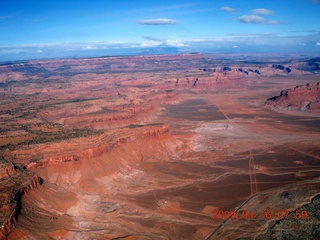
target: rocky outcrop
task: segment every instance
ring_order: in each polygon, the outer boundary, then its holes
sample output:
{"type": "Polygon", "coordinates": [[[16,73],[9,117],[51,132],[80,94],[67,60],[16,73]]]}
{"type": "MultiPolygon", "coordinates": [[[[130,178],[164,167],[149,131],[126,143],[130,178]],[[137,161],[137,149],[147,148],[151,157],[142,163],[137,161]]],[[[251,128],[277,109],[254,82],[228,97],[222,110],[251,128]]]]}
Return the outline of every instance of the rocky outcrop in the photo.
{"type": "Polygon", "coordinates": [[[88,101],[89,104],[80,110],[77,108],[70,108],[66,105],[60,105],[61,109],[53,111],[44,110],[40,112],[41,117],[47,121],[52,122],[61,123],[71,128],[109,129],[116,127],[120,127],[142,121],[146,121],[149,117],[157,114],[160,110],[159,106],[162,104],[175,102],[179,99],[178,92],[172,88],[168,90],[164,89],[158,90],[151,93],[148,90],[139,92],[139,90],[131,89],[126,92],[118,93],[118,96],[113,96],[115,101],[106,104],[100,100],[94,100],[88,101]]]}
{"type": "MultiPolygon", "coordinates": [[[[100,156],[105,153],[110,151],[119,145],[134,141],[140,139],[157,138],[169,133],[169,129],[166,125],[162,124],[144,125],[140,125],[132,124],[120,130],[112,131],[102,135],[95,139],[91,143],[87,138],[87,143],[80,145],[76,142],[67,146],[62,146],[62,143],[53,144],[52,148],[57,148],[64,149],[64,152],[70,152],[63,155],[57,156],[57,151],[54,151],[54,156],[50,153],[44,153],[44,158],[38,161],[32,162],[27,165],[27,169],[35,169],[35,168],[52,164],[55,164],[67,162],[76,162],[100,156]]],[[[78,141],[81,142],[81,139],[78,141]]]]}
{"type": "Polygon", "coordinates": [[[189,91],[196,92],[200,91],[203,92],[209,92],[214,91],[218,89],[225,88],[231,88],[234,86],[239,86],[243,84],[243,77],[238,73],[234,71],[228,70],[224,71],[206,70],[207,76],[200,75],[199,77],[188,77],[177,79],[174,88],[180,92],[191,92],[189,91]]]}
{"type": "Polygon", "coordinates": [[[42,184],[43,180],[35,174],[30,172],[26,169],[15,166],[11,161],[7,160],[2,157],[0,161],[0,201],[0,219],[1,223],[0,234],[0,239],[6,239],[7,235],[11,232],[15,225],[17,221],[21,211],[22,207],[22,199],[24,195],[28,193],[28,191],[42,184]]]}
{"type": "Polygon", "coordinates": [[[0,179],[4,178],[5,177],[10,177],[16,174],[16,172],[15,167],[13,163],[9,161],[7,161],[1,157],[0,164],[0,179]]]}
{"type": "Polygon", "coordinates": [[[209,68],[205,68],[199,69],[202,71],[208,73],[214,73],[218,74],[220,73],[237,75],[243,77],[256,77],[280,75],[285,76],[289,74],[296,74],[307,73],[302,70],[303,69],[299,69],[293,64],[285,65],[277,64],[273,64],[269,65],[265,64],[262,64],[258,67],[254,65],[250,66],[240,66],[242,65],[234,66],[226,66],[213,69],[209,68]]]}
{"type": "Polygon", "coordinates": [[[316,83],[309,83],[303,86],[297,86],[292,89],[286,90],[281,91],[279,96],[276,96],[268,99],[264,104],[280,109],[294,110],[309,111],[316,112],[320,111],[320,89],[319,82],[316,83]]]}

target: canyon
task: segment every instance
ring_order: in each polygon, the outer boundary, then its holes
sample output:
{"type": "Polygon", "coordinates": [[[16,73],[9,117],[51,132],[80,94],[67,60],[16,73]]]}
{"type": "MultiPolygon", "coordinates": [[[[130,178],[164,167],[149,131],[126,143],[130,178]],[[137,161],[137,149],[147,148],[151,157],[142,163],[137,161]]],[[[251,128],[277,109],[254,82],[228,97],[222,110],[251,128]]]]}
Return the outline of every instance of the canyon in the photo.
{"type": "Polygon", "coordinates": [[[319,73],[313,68],[315,60],[302,55],[288,58],[262,55],[251,57],[193,54],[134,56],[109,56],[93,58],[39,60],[1,63],[0,68],[0,212],[2,226],[0,239],[248,239],[315,239],[319,237],[320,157],[319,73]]]}

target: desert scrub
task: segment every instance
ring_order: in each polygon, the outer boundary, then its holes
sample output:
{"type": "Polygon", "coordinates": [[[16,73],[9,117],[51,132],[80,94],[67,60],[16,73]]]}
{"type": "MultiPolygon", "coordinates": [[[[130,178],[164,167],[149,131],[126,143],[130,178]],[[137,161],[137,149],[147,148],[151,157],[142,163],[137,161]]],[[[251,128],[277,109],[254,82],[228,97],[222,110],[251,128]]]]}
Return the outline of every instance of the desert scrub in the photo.
{"type": "Polygon", "coordinates": [[[83,129],[70,129],[66,130],[62,130],[54,133],[46,132],[46,136],[38,136],[31,139],[19,143],[18,145],[29,145],[45,143],[52,142],[57,142],[70,139],[85,137],[89,136],[96,135],[103,133],[103,130],[83,129]]]}

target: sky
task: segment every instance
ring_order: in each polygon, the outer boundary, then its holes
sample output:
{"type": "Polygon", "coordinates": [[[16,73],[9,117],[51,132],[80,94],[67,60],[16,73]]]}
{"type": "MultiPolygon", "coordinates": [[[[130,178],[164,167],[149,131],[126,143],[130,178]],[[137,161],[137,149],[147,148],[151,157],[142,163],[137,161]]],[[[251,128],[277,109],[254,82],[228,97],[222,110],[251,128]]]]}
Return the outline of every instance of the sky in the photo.
{"type": "Polygon", "coordinates": [[[164,0],[158,1],[146,0],[17,0],[0,0],[0,61],[24,59],[65,57],[113,55],[123,54],[174,53],[201,52],[205,53],[218,52],[320,52],[320,0],[198,0],[164,0]]]}

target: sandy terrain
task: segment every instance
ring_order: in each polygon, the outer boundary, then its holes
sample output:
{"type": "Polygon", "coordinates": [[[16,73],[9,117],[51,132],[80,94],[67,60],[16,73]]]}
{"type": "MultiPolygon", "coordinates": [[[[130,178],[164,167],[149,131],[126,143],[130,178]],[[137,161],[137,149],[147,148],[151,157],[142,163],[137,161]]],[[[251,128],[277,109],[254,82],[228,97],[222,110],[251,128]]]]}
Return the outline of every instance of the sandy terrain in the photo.
{"type": "MultiPolygon", "coordinates": [[[[251,64],[234,61],[227,65],[225,60],[211,59],[200,54],[173,56],[123,57],[39,61],[1,66],[0,144],[3,160],[0,186],[7,191],[18,191],[24,182],[16,182],[14,188],[6,184],[19,169],[43,178],[43,185],[37,184],[22,197],[22,208],[18,216],[10,216],[16,220],[1,233],[3,238],[13,239],[285,239],[315,239],[320,236],[319,227],[320,161],[320,118],[318,106],[318,90],[312,90],[316,97],[309,108],[289,108],[276,103],[271,104],[266,100],[278,95],[282,91],[310,83],[316,88],[320,75],[303,67],[305,62],[283,63],[279,60],[251,64]]],[[[287,98],[286,101],[303,102],[306,94],[301,90],[299,97],[287,98]]],[[[4,212],[9,201],[2,197],[0,210],[4,212]]]]}

